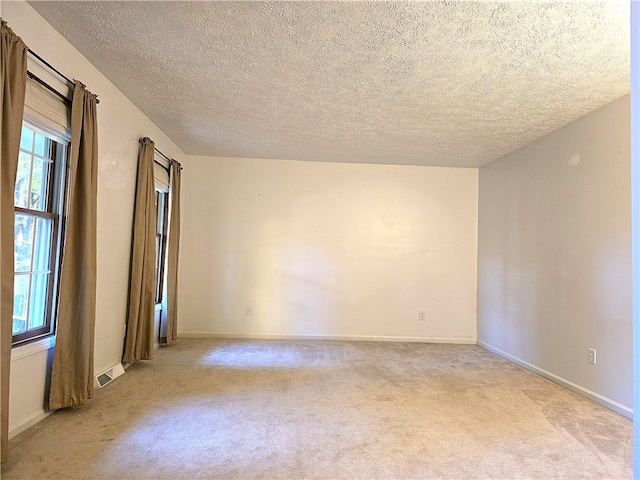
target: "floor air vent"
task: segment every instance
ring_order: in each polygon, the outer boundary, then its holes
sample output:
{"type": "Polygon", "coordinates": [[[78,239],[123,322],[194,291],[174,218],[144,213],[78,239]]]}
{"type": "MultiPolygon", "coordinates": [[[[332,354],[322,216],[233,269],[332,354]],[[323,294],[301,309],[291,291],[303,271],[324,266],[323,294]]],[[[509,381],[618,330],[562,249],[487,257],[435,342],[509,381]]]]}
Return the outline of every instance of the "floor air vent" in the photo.
{"type": "Polygon", "coordinates": [[[101,374],[96,377],[98,383],[101,388],[113,380],[113,369],[109,369],[109,370],[101,374]]]}
{"type": "Polygon", "coordinates": [[[113,380],[124,374],[124,369],[121,363],[119,363],[114,365],[110,368],[96,375],[95,380],[95,386],[101,388],[105,386],[113,380]]]}

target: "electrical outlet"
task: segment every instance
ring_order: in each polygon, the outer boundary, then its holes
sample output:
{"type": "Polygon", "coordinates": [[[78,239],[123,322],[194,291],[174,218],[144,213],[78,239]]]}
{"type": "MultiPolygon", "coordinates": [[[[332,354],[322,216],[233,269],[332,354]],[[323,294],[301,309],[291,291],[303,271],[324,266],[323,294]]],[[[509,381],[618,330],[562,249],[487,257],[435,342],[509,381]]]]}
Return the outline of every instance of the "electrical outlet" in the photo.
{"type": "Polygon", "coordinates": [[[253,308],[249,306],[247,306],[246,309],[246,316],[253,316],[253,308]]]}
{"type": "Polygon", "coordinates": [[[597,361],[596,350],[592,348],[590,348],[589,351],[589,363],[595,365],[597,361]]]}
{"type": "Polygon", "coordinates": [[[419,311],[418,321],[424,321],[426,320],[425,313],[424,311],[419,311]]]}

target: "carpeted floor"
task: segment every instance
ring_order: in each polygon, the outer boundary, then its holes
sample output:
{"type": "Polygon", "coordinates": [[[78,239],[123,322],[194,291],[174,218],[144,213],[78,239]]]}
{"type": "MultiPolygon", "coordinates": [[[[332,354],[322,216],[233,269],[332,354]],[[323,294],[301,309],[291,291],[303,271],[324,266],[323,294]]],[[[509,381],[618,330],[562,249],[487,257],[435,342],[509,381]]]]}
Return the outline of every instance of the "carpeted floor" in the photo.
{"type": "Polygon", "coordinates": [[[124,375],[98,392],[88,406],[60,411],[10,441],[10,462],[3,467],[2,479],[87,478],[173,479],[220,478],[342,478],[359,479],[434,478],[505,479],[528,478],[631,478],[632,422],[476,346],[365,342],[181,339],[170,347],[159,350],[154,361],[135,364],[124,375]]]}

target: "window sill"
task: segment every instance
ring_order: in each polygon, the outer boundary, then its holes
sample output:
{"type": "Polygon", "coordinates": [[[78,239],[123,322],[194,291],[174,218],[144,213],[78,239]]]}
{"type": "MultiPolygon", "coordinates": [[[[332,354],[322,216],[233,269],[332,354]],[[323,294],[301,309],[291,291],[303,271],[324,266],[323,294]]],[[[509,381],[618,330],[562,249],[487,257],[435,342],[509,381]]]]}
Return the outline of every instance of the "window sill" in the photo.
{"type": "Polygon", "coordinates": [[[13,348],[11,352],[11,362],[36,354],[42,351],[48,350],[54,347],[56,342],[56,336],[50,336],[37,341],[13,348]]]}

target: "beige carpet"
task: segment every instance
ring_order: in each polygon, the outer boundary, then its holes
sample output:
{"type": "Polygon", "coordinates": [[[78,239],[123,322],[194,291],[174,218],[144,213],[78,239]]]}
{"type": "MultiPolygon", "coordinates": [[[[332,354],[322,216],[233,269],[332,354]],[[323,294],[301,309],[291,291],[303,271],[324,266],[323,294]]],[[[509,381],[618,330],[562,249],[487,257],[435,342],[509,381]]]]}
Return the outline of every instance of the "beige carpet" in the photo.
{"type": "Polygon", "coordinates": [[[58,412],[10,441],[10,461],[2,470],[2,479],[78,478],[186,479],[205,478],[361,478],[497,478],[631,478],[632,422],[476,346],[464,346],[397,343],[306,341],[255,341],[184,339],[158,352],[155,360],[133,365],[126,374],[98,392],[88,406],[58,412]]]}

